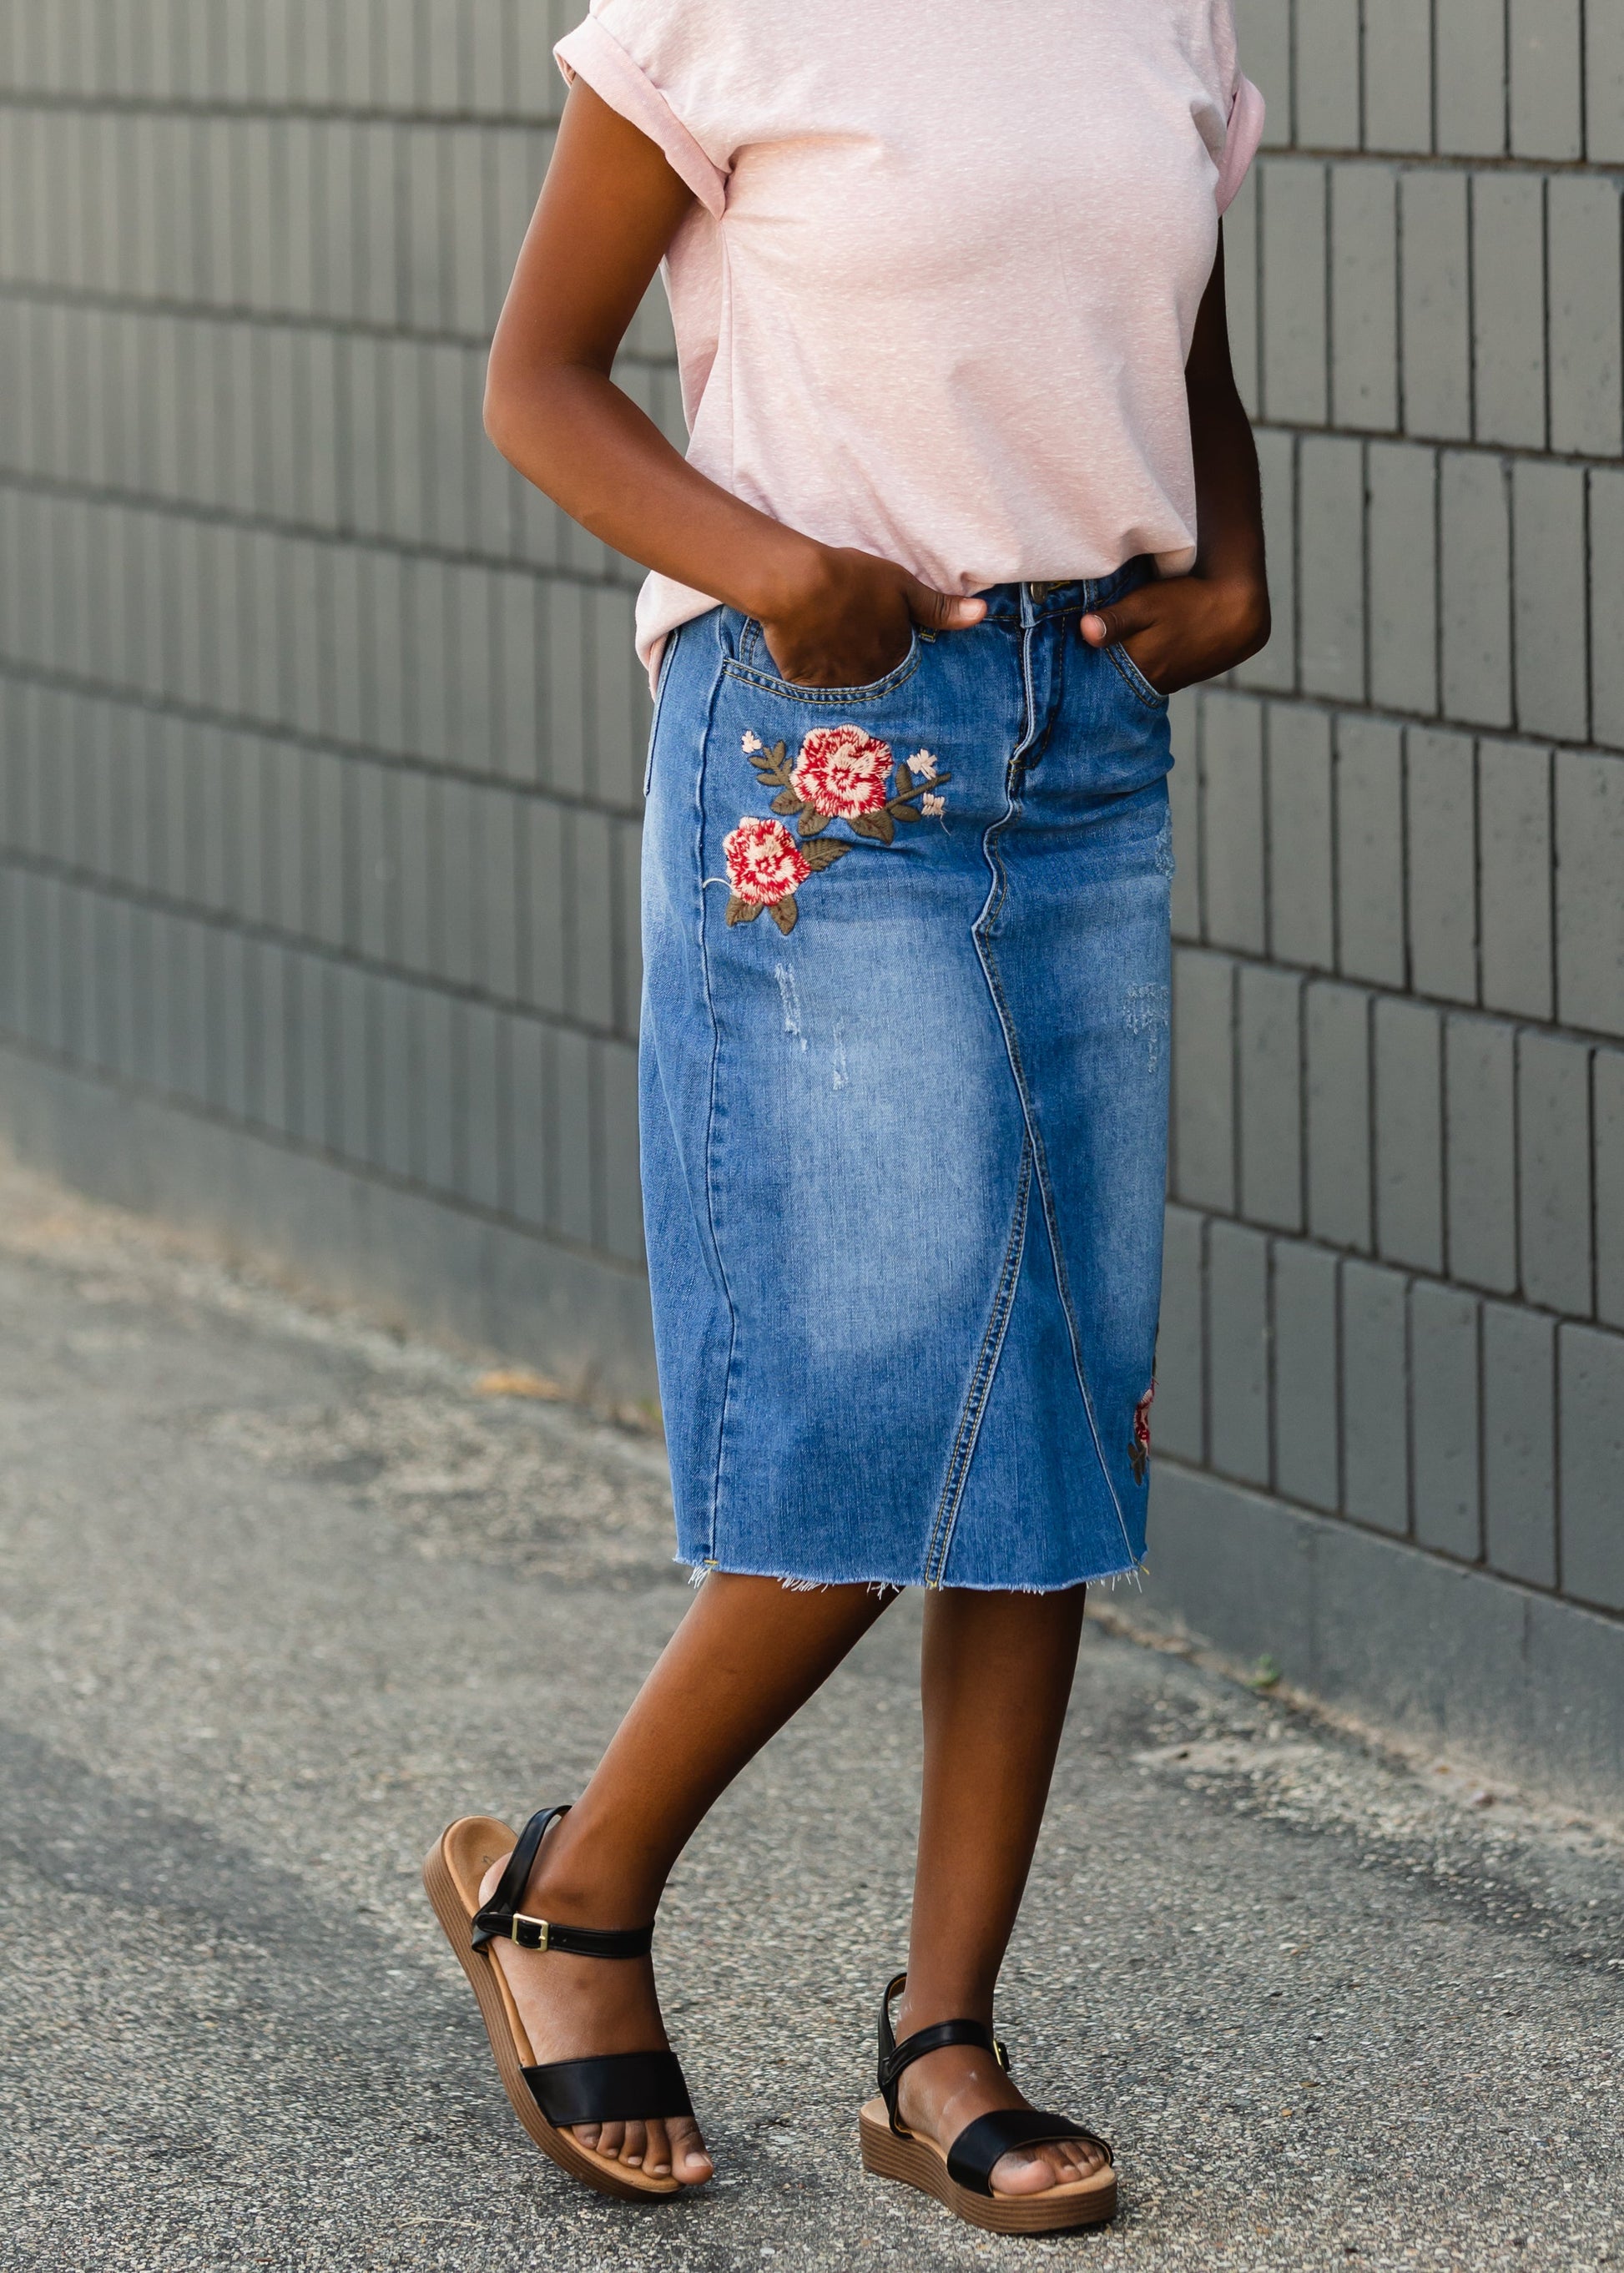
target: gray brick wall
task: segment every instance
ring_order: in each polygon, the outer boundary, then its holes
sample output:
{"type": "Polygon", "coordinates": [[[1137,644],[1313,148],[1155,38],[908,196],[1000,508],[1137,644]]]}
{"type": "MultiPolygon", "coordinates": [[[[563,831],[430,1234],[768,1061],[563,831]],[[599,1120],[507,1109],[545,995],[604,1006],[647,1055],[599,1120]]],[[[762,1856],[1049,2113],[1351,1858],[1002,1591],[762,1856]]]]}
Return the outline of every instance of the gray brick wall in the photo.
{"type": "MultiPolygon", "coordinates": [[[[551,1347],[624,1331],[640,1300],[634,1115],[639,780],[647,701],[628,647],[635,572],[509,476],[478,431],[484,345],[547,154],[560,91],[548,52],[576,0],[1,0],[0,7],[0,1015],[10,1096],[42,1066],[121,1099],[122,1130],[209,1127],[225,1147],[300,1165],[311,1251],[336,1223],[311,1200],[317,1162],[376,1199],[402,1284],[425,1304],[469,1225],[487,1274],[563,1289],[551,1347]],[[595,1312],[583,1293],[608,1276],[632,1290],[619,1311],[595,1312]]],[[[1164,1539],[1243,1496],[1346,1547],[1380,1540],[1386,1572],[1456,1571],[1615,1623],[1624,1609],[1624,30],[1600,0],[1240,0],[1244,54],[1270,101],[1267,148],[1227,227],[1236,364],[1259,430],[1275,591],[1275,637],[1233,681],[1177,703],[1177,1091],[1160,1405],[1164,1539]]],[[[620,376],[670,432],[681,427],[666,323],[657,295],[628,341],[620,376]]]]}
{"type": "Polygon", "coordinates": [[[1180,703],[1178,750],[1200,787],[1180,800],[1173,1242],[1161,1354],[1172,1460],[1613,1617],[1624,1611],[1624,328],[1620,34],[1601,0],[1241,0],[1243,50],[1271,100],[1268,146],[1229,229],[1237,370],[1260,433],[1277,602],[1274,640],[1234,681],[1180,703]]]}
{"type": "MultiPolygon", "coordinates": [[[[640,1263],[632,1121],[638,973],[635,889],[645,692],[628,649],[636,573],[511,476],[479,431],[485,345],[545,161],[560,91],[549,46],[579,11],[532,0],[283,0],[280,6],[176,0],[11,0],[0,10],[0,1023],[16,1044],[625,1269],[640,1263]]],[[[656,416],[681,431],[663,301],[654,298],[628,345],[621,377],[656,416]]]]}

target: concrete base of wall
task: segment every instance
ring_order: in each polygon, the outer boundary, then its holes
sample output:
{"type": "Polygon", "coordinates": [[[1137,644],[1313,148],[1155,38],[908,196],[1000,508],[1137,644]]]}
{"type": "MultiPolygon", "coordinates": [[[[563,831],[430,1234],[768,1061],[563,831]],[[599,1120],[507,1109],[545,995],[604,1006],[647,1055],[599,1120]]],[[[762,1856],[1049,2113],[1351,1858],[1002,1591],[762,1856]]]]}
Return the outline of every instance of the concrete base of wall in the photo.
{"type": "Polygon", "coordinates": [[[646,1284],[642,1278],[523,1232],[158,1099],[126,1090],[6,1046],[0,1046],[0,1131],[19,1159],[93,1196],[206,1234],[234,1254],[263,1261],[327,1296],[359,1305],[384,1324],[498,1352],[606,1400],[653,1399],[656,1384],[646,1284]]]}
{"type": "Polygon", "coordinates": [[[1562,1803],[1612,1815],[1624,1807],[1624,1623],[1162,1459],[1155,1468],[1147,1593],[1124,1606],[1135,1623],[1192,1637],[1247,1665],[1268,1654],[1288,1683],[1375,1725],[1443,1751],[1451,1748],[1562,1803]]]}
{"type": "MultiPolygon", "coordinates": [[[[1291,1684],[1397,1734],[1463,1754],[1571,1804],[1607,1812],[1624,1807],[1624,1624],[1162,1459],[1157,1462],[1147,1590],[1126,1603],[1135,1623],[1186,1635],[1244,1663],[1268,1653],[1291,1684]]],[[[21,1159],[98,1197],[201,1231],[238,1254],[267,1259],[305,1285],[412,1331],[491,1348],[611,1398],[652,1398],[656,1384],[644,1282],[527,1234],[13,1049],[0,1046],[0,1129],[21,1159]]]]}

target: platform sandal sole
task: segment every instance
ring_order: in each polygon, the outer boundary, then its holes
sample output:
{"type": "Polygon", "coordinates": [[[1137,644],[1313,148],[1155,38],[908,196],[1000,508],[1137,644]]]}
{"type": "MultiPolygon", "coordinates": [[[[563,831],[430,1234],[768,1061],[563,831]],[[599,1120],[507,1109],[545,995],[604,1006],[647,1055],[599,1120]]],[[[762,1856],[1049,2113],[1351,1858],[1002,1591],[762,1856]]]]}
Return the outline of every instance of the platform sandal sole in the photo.
{"type": "Polygon", "coordinates": [[[523,2076],[531,2051],[499,1963],[487,1950],[472,1948],[470,1937],[481,1878],[493,1862],[512,1850],[517,1834],[496,1819],[467,1818],[451,1825],[425,1857],[421,1875],[427,1897],[475,1993],[506,2094],[526,2133],[543,2153],[572,2177],[607,2197],[642,2203],[671,2199],[686,2190],[675,2177],[646,2176],[596,2154],[546,2119],[523,2076]]]}
{"type": "Polygon", "coordinates": [[[861,2158],[865,2172],[913,2187],[934,2197],[963,2221],[989,2231],[1017,2234],[1066,2231],[1107,2222],[1116,2214],[1117,2190],[1115,2171],[1108,2168],[1078,2182],[1029,2196],[987,2195],[959,2185],[949,2173],[944,2155],[929,2141],[913,2136],[898,2136],[891,2127],[883,2099],[876,2096],[859,2112],[861,2158]]]}

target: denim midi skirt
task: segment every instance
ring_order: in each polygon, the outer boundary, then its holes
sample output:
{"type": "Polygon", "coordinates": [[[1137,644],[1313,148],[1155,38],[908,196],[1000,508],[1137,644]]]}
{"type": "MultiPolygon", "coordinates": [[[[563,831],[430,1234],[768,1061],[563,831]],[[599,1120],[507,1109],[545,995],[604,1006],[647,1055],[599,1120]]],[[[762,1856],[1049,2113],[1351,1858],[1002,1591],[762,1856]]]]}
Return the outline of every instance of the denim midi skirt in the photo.
{"type": "Polygon", "coordinates": [[[1160,1287],[1169,1046],[1169,740],[1166,702],[1120,650],[1087,648],[1078,619],[1145,579],[1139,561],[1099,581],[996,586],[981,626],[914,639],[904,661],[870,686],[808,690],[779,678],[756,622],[718,607],[674,633],[663,656],[648,768],[640,1095],[643,1197],[658,1367],[682,1562],[805,1585],[859,1582],[1047,1591],[1133,1571],[1145,1557],[1150,1402],[1160,1287]]]}

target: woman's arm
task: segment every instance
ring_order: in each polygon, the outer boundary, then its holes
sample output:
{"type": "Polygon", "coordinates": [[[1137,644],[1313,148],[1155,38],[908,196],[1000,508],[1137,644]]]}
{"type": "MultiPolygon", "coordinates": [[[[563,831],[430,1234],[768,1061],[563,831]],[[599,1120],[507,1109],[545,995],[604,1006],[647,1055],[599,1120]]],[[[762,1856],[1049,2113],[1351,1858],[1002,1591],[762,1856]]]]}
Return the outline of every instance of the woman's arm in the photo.
{"type": "Polygon", "coordinates": [[[1269,638],[1270,624],[1258,461],[1250,424],[1235,384],[1229,352],[1222,236],[1217,259],[1199,312],[1186,372],[1197,492],[1198,554],[1191,574],[1142,586],[1116,605],[1082,619],[1082,636],[1095,647],[1120,642],[1154,686],[1169,694],[1229,670],[1259,649],[1269,638]]]}
{"type": "Polygon", "coordinates": [[[615,352],[692,199],[656,145],[578,80],[567,99],[554,154],[493,340],[486,390],[485,430],[507,459],[579,522],[623,554],[760,619],[772,658],[786,677],[809,685],[859,685],[883,676],[906,651],[911,618],[934,629],[976,622],[985,604],[937,594],[899,566],[854,549],[825,546],[773,521],[696,472],[610,378],[615,352]]]}

